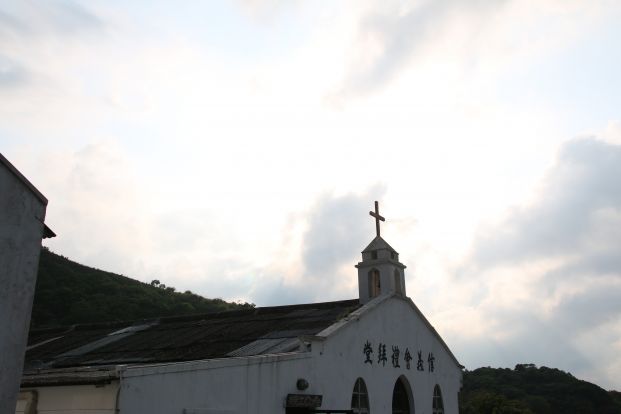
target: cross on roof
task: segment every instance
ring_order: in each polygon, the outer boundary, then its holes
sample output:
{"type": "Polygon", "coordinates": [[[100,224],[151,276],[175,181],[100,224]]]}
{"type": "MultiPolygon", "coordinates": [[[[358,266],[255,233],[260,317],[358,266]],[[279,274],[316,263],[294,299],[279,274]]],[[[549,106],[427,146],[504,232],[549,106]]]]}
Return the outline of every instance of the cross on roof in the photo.
{"type": "Polygon", "coordinates": [[[385,221],[385,218],[380,215],[379,212],[379,206],[378,201],[375,201],[375,212],[371,211],[368,213],[375,218],[376,224],[376,236],[380,238],[380,226],[379,221],[385,221]]]}

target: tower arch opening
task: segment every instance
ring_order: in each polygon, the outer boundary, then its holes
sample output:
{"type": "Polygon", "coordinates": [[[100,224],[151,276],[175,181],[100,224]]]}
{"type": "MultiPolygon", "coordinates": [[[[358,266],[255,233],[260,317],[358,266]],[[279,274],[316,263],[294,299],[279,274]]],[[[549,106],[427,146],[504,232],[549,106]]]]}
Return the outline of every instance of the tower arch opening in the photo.
{"type": "Polygon", "coordinates": [[[369,285],[369,292],[371,298],[381,295],[381,279],[379,269],[374,268],[369,271],[368,275],[369,285]]]}

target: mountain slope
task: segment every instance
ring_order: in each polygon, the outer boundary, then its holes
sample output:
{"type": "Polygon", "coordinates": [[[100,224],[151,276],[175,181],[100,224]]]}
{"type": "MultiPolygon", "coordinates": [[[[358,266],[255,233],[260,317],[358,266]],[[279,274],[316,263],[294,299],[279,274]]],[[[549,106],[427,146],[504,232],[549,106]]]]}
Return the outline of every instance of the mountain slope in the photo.
{"type": "Polygon", "coordinates": [[[41,253],[38,276],[34,300],[31,325],[35,327],[122,320],[129,320],[174,315],[230,310],[255,305],[230,303],[218,299],[207,299],[187,291],[183,293],[174,292],[174,288],[155,283],[151,285],[123,276],[85,266],[43,248],[41,253]]]}
{"type": "Polygon", "coordinates": [[[619,393],[612,391],[608,392],[596,385],[576,378],[570,374],[557,369],[542,367],[538,368],[532,364],[518,364],[514,370],[498,368],[479,368],[473,371],[465,371],[463,381],[463,387],[460,393],[460,414],[499,414],[504,413],[527,414],[569,414],[576,413],[621,414],[621,409],[618,401],[619,393]]]}

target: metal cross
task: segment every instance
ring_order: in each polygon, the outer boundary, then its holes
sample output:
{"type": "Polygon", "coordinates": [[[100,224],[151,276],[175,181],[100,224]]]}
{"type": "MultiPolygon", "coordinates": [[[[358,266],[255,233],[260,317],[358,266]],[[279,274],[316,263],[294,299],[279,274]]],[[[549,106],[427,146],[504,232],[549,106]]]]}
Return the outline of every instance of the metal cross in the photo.
{"type": "Polygon", "coordinates": [[[368,213],[375,218],[376,224],[376,233],[377,237],[380,237],[380,226],[379,221],[385,221],[385,218],[380,215],[379,212],[379,208],[378,201],[375,201],[375,212],[371,211],[368,213]]]}

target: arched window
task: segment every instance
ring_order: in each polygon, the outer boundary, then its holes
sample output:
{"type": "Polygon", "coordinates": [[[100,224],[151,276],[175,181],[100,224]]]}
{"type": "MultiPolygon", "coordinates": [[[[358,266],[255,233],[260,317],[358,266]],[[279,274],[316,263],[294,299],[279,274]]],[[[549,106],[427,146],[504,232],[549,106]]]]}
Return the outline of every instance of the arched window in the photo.
{"type": "Polygon", "coordinates": [[[381,287],[380,274],[378,270],[376,269],[372,269],[369,273],[369,289],[370,297],[375,297],[381,294],[381,287]]]}
{"type": "Polygon", "coordinates": [[[393,392],[392,405],[392,414],[411,414],[410,408],[411,406],[410,401],[411,397],[411,393],[409,389],[409,386],[405,380],[401,377],[396,381],[393,392]]]}
{"type": "Polygon", "coordinates": [[[369,402],[367,389],[364,381],[362,378],[358,378],[355,383],[354,388],[352,395],[352,399],[351,406],[353,412],[357,414],[366,414],[370,412],[369,407],[369,402]]]}
{"type": "Polygon", "coordinates": [[[443,404],[441,392],[439,385],[435,385],[434,389],[433,400],[432,410],[432,414],[444,414],[443,404]]]}

